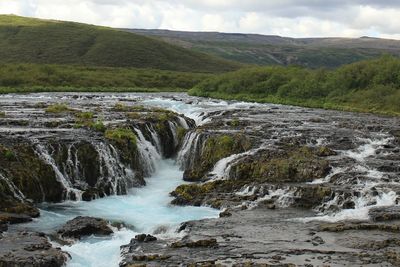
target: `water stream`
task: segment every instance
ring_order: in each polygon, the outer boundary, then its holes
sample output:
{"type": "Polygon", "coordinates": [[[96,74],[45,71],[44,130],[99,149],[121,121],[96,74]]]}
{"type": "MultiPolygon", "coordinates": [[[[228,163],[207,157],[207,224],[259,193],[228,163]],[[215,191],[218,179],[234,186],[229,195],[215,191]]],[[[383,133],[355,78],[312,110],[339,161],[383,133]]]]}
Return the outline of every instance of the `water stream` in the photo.
{"type": "Polygon", "coordinates": [[[81,215],[98,217],[117,222],[123,222],[127,226],[120,230],[114,229],[116,232],[110,237],[90,237],[82,240],[71,246],[62,246],[63,250],[69,252],[72,257],[67,266],[74,267],[87,267],[91,266],[104,267],[118,266],[120,251],[120,246],[128,243],[137,233],[153,233],[157,230],[162,230],[158,237],[177,237],[175,230],[178,225],[184,221],[215,217],[219,216],[217,210],[205,207],[183,207],[170,205],[171,198],[168,194],[182,183],[182,173],[173,160],[160,160],[154,174],[146,180],[147,186],[140,188],[131,189],[128,195],[120,196],[112,196],[88,202],[80,201],[76,202],[70,201],[59,204],[43,206],[41,212],[41,216],[32,223],[25,226],[30,229],[50,233],[74,217],[81,215]]]}

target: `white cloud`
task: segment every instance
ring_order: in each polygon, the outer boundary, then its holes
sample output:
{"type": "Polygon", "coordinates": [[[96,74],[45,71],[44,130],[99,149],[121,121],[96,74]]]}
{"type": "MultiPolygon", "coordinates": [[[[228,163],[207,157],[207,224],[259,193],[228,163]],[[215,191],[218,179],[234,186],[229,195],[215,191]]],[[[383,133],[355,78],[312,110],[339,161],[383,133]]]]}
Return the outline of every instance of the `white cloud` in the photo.
{"type": "Polygon", "coordinates": [[[351,1],[341,0],[243,0],[84,0],[0,0],[0,14],[7,14],[11,13],[26,16],[76,21],[113,27],[148,28],[160,28],[178,30],[239,32],[247,32],[298,37],[339,36],[356,37],[364,35],[373,35],[378,37],[393,38],[399,39],[400,19],[400,1],[392,0],[355,0],[351,1]]]}

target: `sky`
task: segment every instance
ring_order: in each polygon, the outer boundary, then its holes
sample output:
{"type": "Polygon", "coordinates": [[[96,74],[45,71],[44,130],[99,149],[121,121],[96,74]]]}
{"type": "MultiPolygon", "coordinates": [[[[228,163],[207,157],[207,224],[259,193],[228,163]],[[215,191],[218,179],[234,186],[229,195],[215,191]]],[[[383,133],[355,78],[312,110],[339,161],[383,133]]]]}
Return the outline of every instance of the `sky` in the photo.
{"type": "Polygon", "coordinates": [[[211,31],[245,33],[254,33],[295,37],[358,37],[365,36],[400,39],[400,0],[235,0],[92,0],[0,0],[0,14],[14,14],[24,16],[52,19],[74,21],[113,27],[180,30],[187,31],[211,31]]]}

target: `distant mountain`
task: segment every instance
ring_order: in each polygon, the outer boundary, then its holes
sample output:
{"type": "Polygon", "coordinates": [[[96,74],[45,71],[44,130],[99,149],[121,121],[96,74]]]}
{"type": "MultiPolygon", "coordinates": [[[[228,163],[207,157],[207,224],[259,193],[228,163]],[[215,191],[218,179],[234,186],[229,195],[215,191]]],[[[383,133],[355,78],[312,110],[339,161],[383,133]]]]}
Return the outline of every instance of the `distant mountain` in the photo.
{"type": "Polygon", "coordinates": [[[191,32],[160,30],[124,29],[123,30],[134,33],[159,38],[172,44],[197,51],[205,52],[209,54],[244,63],[263,65],[285,65],[294,64],[301,65],[313,68],[320,67],[334,67],[362,60],[379,57],[383,54],[391,54],[396,56],[400,56],[400,41],[395,40],[366,37],[356,38],[293,38],[270,35],[246,34],[225,33],[213,32],[191,32]]]}
{"type": "Polygon", "coordinates": [[[25,63],[68,64],[92,66],[125,67],[147,68],[179,71],[202,72],[220,72],[233,70],[239,68],[240,64],[196,51],[190,50],[156,39],[115,29],[84,24],[50,20],[45,20],[8,15],[0,15],[0,63],[25,63]]]}

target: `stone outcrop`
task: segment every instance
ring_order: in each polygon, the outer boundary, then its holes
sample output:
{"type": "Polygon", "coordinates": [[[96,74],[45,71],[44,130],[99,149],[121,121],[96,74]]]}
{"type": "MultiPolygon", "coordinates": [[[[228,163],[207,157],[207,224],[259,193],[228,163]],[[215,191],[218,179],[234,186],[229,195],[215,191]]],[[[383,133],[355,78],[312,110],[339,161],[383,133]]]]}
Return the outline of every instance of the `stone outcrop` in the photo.
{"type": "Polygon", "coordinates": [[[62,228],[57,231],[57,233],[61,239],[66,241],[73,240],[78,240],[86,236],[95,235],[104,236],[111,235],[113,232],[111,228],[109,227],[108,222],[102,219],[98,218],[88,217],[83,216],[79,216],[67,222],[62,228]]]}
{"type": "Polygon", "coordinates": [[[69,257],[67,253],[63,252],[59,249],[53,248],[47,237],[43,233],[29,232],[10,232],[0,237],[0,266],[8,267],[15,266],[49,267],[53,267],[64,266],[69,257]]]}

